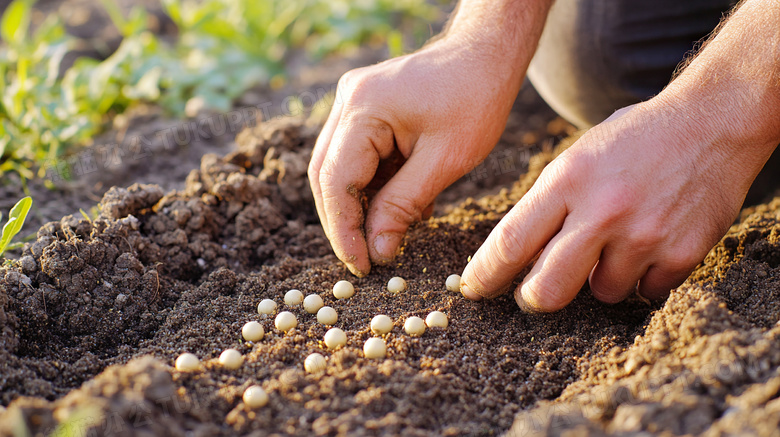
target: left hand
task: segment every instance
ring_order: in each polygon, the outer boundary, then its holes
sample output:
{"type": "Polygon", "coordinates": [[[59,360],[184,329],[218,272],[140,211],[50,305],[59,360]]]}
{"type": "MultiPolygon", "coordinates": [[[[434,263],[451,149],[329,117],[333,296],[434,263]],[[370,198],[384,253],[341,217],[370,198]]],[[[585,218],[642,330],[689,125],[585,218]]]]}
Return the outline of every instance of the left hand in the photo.
{"type": "Polygon", "coordinates": [[[474,256],[462,275],[462,293],[470,299],[491,298],[505,290],[519,272],[539,254],[538,260],[515,292],[517,303],[527,310],[554,311],[566,306],[576,295],[587,280],[595,297],[605,302],[618,302],[635,291],[648,298],[661,298],[682,282],[728,229],[737,215],[749,186],[764,162],[734,156],[735,147],[723,147],[727,142],[713,126],[697,125],[682,106],[659,97],[621,110],[592,129],[548,166],[531,189],[500,222],[474,256]]]}

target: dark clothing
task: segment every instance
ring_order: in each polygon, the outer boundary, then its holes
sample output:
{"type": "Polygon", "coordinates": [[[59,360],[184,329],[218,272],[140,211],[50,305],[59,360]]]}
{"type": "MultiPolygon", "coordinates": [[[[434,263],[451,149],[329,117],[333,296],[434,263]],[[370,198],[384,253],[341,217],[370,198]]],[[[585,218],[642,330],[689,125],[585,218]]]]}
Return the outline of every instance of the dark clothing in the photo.
{"type": "Polygon", "coordinates": [[[729,11],[735,2],[729,0],[557,0],[552,7],[537,51],[528,69],[528,77],[542,97],[564,118],[581,128],[589,127],[602,121],[618,109],[647,99],[659,93],[670,80],[677,66],[696,45],[716,28],[723,15],[729,11]]]}
{"type": "MultiPolygon", "coordinates": [[[[550,12],[536,53],[529,67],[528,76],[537,91],[558,114],[580,128],[588,128],[601,122],[618,109],[647,99],[659,93],[670,81],[678,65],[713,32],[723,17],[737,2],[728,0],[556,0],[550,12]]],[[[775,193],[780,182],[780,148],[778,148],[755,181],[746,199],[746,205],[758,203],[775,193]]]]}

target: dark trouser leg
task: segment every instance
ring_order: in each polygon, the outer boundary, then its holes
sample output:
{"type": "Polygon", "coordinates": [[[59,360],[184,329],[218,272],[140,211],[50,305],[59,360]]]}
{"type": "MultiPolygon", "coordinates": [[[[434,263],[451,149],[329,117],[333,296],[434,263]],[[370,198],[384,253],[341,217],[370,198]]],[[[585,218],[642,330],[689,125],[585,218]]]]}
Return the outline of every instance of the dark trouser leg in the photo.
{"type": "MultiPolygon", "coordinates": [[[[618,109],[647,99],[660,92],[669,81],[678,65],[697,44],[714,30],[724,14],[733,8],[734,0],[557,0],[551,10],[536,54],[529,67],[528,76],[539,93],[559,115],[581,128],[586,128],[601,122],[618,109]]],[[[748,193],[746,204],[754,204],[762,201],[780,186],[780,150],[776,150],[748,193]]]]}
{"type": "Polygon", "coordinates": [[[734,2],[730,0],[557,0],[551,10],[536,54],[529,67],[528,76],[540,95],[564,118],[582,128],[598,124],[618,109],[647,99],[660,92],[670,80],[676,67],[694,47],[696,43],[715,29],[723,14],[729,10],[734,2]]]}

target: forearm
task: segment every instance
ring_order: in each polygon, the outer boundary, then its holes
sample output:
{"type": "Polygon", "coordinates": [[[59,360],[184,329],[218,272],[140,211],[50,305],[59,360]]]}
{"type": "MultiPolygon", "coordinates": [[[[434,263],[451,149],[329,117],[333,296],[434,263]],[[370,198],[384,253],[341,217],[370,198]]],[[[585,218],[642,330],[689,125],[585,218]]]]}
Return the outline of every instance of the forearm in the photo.
{"type": "Polygon", "coordinates": [[[537,47],[552,0],[460,0],[456,11],[441,36],[442,39],[450,39],[471,48],[476,56],[482,56],[503,75],[519,86],[523,79],[528,66],[537,47]]]}
{"type": "Polygon", "coordinates": [[[741,5],[689,65],[658,97],[662,101],[676,100],[689,114],[690,120],[699,119],[699,126],[709,130],[720,146],[720,152],[741,158],[750,171],[757,173],[763,164],[780,141],[780,0],[747,0],[741,5]]]}

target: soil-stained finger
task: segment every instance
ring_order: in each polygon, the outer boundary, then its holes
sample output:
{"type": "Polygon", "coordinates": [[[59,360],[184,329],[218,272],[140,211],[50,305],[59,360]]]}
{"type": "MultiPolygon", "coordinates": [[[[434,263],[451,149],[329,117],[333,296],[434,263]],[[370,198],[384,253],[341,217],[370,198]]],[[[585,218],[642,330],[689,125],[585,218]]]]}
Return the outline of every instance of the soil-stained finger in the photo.
{"type": "Polygon", "coordinates": [[[364,194],[362,190],[372,181],[381,158],[380,149],[388,155],[393,146],[393,134],[389,127],[383,124],[384,128],[377,126],[382,123],[374,120],[362,121],[353,116],[348,120],[341,120],[335,131],[319,173],[319,182],[322,193],[322,208],[327,220],[327,234],[337,257],[344,262],[352,273],[359,277],[365,276],[371,269],[364,231],[364,194]]]}
{"type": "Polygon", "coordinates": [[[338,102],[334,102],[334,105],[325,124],[318,137],[313,150],[308,169],[308,173],[309,182],[315,202],[315,206],[323,228],[327,238],[328,234],[328,227],[327,216],[324,212],[322,197],[322,191],[320,186],[319,177],[322,165],[327,154],[327,151],[340,118],[343,105],[338,102]]]}
{"type": "Polygon", "coordinates": [[[430,156],[442,148],[429,144],[417,148],[405,163],[375,196],[371,202],[366,219],[366,233],[371,259],[376,263],[385,264],[393,260],[407,230],[411,224],[422,219],[427,209],[431,206],[439,193],[462,175],[456,172],[451,173],[443,172],[437,156],[430,156]]]}
{"type": "Polygon", "coordinates": [[[627,247],[618,247],[608,244],[602,251],[600,258],[589,277],[590,289],[595,298],[606,303],[618,303],[636,291],[639,280],[647,271],[647,264],[643,259],[646,254],[638,250],[632,250],[627,247]]]}
{"type": "Polygon", "coordinates": [[[576,296],[587,280],[602,251],[603,243],[603,236],[577,221],[568,219],[562,229],[548,244],[530,272],[515,292],[515,298],[519,306],[527,311],[556,311],[568,305],[576,296]]]}
{"type": "Polygon", "coordinates": [[[542,249],[561,227],[566,216],[566,205],[556,193],[545,185],[538,182],[531,189],[496,226],[468,264],[462,274],[461,291],[468,299],[493,298],[506,288],[542,249]]]}

